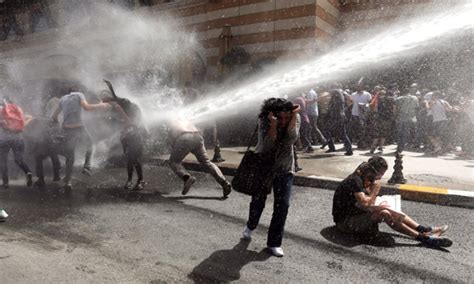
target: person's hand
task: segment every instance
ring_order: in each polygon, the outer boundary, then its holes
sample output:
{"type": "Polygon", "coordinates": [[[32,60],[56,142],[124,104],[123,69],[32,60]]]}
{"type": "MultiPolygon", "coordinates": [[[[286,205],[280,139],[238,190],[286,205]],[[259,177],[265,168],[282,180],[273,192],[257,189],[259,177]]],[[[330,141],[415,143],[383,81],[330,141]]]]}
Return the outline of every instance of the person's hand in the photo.
{"type": "Polygon", "coordinates": [[[267,117],[271,124],[272,123],[276,123],[277,121],[277,117],[272,113],[274,112],[269,112],[267,116],[267,117]]]}
{"type": "Polygon", "coordinates": [[[369,189],[370,193],[375,192],[375,195],[378,195],[381,189],[381,185],[380,181],[376,180],[378,181],[376,181],[369,185],[369,189]]]}
{"type": "Polygon", "coordinates": [[[293,109],[292,113],[299,113],[301,109],[300,105],[296,105],[296,108],[293,109]]]}

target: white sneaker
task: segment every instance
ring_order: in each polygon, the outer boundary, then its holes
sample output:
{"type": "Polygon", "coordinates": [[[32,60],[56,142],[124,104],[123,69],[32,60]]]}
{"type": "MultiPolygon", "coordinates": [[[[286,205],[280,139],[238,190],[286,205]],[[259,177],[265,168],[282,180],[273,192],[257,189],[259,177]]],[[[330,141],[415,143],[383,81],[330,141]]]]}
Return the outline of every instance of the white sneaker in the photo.
{"type": "Polygon", "coordinates": [[[3,221],[5,221],[8,217],[9,216],[6,212],[5,210],[1,209],[0,210],[0,222],[3,221]]]}
{"type": "Polygon", "coordinates": [[[283,257],[284,255],[283,249],[280,247],[269,247],[270,250],[272,255],[278,257],[283,257]]]}
{"type": "Polygon", "coordinates": [[[247,240],[251,239],[252,230],[250,229],[246,226],[242,234],[244,239],[248,239],[247,240]]]}

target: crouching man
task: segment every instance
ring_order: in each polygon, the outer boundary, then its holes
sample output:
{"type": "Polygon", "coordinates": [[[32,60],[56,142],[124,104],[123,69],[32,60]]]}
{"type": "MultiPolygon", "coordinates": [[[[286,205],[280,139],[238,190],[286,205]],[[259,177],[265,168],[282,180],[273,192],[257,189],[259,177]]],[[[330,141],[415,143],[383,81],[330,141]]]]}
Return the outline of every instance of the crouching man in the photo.
{"type": "Polygon", "coordinates": [[[378,224],[384,222],[394,230],[411,237],[419,241],[424,245],[430,247],[448,247],[452,245],[452,241],[446,238],[439,237],[447,230],[448,226],[436,227],[422,226],[404,213],[401,214],[393,211],[384,206],[375,206],[376,198],[380,191],[381,187],[380,180],[387,169],[387,163],[382,157],[374,156],[367,161],[369,162],[363,162],[354,172],[341,182],[334,195],[332,213],[334,221],[338,230],[344,233],[360,236],[375,236],[378,232],[378,224]]]}

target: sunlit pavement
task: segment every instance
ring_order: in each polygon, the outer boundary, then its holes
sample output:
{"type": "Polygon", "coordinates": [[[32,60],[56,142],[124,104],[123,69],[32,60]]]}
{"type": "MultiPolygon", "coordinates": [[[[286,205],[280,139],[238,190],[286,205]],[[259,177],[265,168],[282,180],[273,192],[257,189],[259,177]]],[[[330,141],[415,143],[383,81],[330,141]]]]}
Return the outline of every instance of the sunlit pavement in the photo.
{"type": "MultiPolygon", "coordinates": [[[[448,235],[455,243],[446,251],[423,248],[418,243],[397,234],[387,234],[375,243],[369,244],[339,235],[334,231],[330,212],[332,192],[320,189],[316,195],[314,189],[295,186],[283,244],[286,255],[282,258],[271,257],[265,250],[266,232],[271,214],[271,197],[251,243],[240,239],[247,215],[249,197],[233,192],[227,200],[220,199],[222,192],[214,181],[204,174],[196,173],[198,181],[187,196],[180,195],[182,185],[166,167],[155,167],[146,169],[147,189],[140,193],[132,193],[121,189],[125,174],[125,169],[97,170],[90,179],[80,176],[71,194],[66,194],[55,184],[42,191],[16,186],[0,191],[0,205],[11,215],[7,222],[0,224],[0,283],[37,282],[107,282],[116,281],[150,283],[181,282],[224,282],[236,280],[243,282],[273,282],[310,283],[333,282],[435,282],[448,283],[459,282],[472,283],[474,268],[472,229],[474,222],[472,210],[404,201],[402,207],[404,211],[423,224],[450,224],[448,235]]],[[[382,226],[381,231],[389,232],[388,227],[382,226]]]]}

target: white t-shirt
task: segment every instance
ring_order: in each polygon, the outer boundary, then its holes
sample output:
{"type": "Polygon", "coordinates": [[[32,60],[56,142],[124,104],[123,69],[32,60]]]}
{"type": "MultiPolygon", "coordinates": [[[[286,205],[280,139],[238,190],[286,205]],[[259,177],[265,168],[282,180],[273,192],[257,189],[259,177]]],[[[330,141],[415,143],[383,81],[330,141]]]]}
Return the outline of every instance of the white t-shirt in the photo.
{"type": "MultiPolygon", "coordinates": [[[[433,92],[429,92],[424,95],[424,100],[428,102],[432,100],[432,96],[433,92]]],[[[427,109],[427,116],[431,116],[432,114],[432,113],[431,109],[427,109]]]]}
{"type": "Polygon", "coordinates": [[[434,102],[431,108],[432,113],[433,117],[433,122],[435,122],[447,120],[446,109],[446,108],[448,104],[446,101],[440,99],[435,101],[434,102]]]}
{"type": "Polygon", "coordinates": [[[366,104],[370,103],[372,96],[371,94],[365,91],[360,92],[362,93],[356,92],[352,93],[351,97],[352,99],[352,115],[355,116],[359,116],[359,103],[366,104]]]}
{"type": "MultiPolygon", "coordinates": [[[[306,103],[306,111],[308,115],[313,116],[318,116],[318,105],[317,101],[313,103],[306,103]]],[[[318,98],[318,95],[314,89],[311,89],[306,95],[306,100],[314,100],[318,98]]]]}

